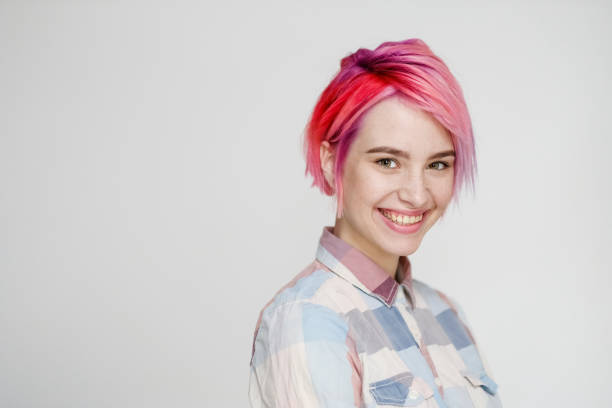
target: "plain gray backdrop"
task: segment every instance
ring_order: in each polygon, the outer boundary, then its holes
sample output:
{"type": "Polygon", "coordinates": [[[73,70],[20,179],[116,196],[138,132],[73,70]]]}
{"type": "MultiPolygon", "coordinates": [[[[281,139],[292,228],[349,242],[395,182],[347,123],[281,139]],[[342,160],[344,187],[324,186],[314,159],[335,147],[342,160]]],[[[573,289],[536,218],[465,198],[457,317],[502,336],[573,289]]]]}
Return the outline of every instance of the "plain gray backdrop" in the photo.
{"type": "Polygon", "coordinates": [[[333,225],[334,203],[309,186],[301,151],[302,131],[318,96],[338,69],[340,59],[360,47],[372,48],[384,41],[419,37],[444,59],[462,86],[473,119],[479,172],[475,196],[468,196],[428,233],[412,260],[415,277],[451,295],[462,304],[499,385],[505,407],[611,406],[612,358],[610,250],[612,234],[610,166],[612,39],[611,2],[313,1],[304,2],[114,1],[0,1],[0,407],[246,407],[252,335],[259,312],[277,289],[312,261],[323,225],[333,225]]]}

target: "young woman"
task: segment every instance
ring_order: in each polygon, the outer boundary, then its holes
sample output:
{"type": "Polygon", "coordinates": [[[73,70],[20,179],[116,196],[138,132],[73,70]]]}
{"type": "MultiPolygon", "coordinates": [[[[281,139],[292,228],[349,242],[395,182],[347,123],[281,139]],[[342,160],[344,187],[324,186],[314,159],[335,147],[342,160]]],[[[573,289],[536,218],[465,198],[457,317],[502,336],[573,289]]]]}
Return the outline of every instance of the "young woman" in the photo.
{"type": "Polygon", "coordinates": [[[462,90],[445,64],[421,40],[411,39],[399,42],[385,42],[374,50],[362,49],[341,60],[341,68],[320,97],[308,125],[305,139],[306,171],[314,177],[313,185],[337,199],[336,225],[323,227],[314,261],[274,296],[261,312],[255,330],[251,362],[249,397],[252,407],[501,407],[496,385],[458,305],[447,296],[412,277],[408,256],[417,250],[426,232],[435,224],[464,185],[473,186],[476,165],[471,123],[462,90]]]}

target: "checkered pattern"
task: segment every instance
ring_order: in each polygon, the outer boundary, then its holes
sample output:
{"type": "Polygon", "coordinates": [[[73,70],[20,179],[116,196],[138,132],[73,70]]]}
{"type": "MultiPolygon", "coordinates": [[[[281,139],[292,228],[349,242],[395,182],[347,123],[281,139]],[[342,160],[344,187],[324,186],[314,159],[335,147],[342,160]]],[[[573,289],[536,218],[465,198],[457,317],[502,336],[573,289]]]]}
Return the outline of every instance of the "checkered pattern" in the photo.
{"type": "Polygon", "coordinates": [[[321,236],[314,261],[279,291],[260,313],[254,336],[250,375],[249,397],[252,408],[269,407],[442,407],[501,407],[497,386],[477,347],[462,311],[457,304],[442,293],[412,278],[408,257],[401,256],[395,280],[363,253],[334,235],[332,227],[326,225],[321,236]]]}

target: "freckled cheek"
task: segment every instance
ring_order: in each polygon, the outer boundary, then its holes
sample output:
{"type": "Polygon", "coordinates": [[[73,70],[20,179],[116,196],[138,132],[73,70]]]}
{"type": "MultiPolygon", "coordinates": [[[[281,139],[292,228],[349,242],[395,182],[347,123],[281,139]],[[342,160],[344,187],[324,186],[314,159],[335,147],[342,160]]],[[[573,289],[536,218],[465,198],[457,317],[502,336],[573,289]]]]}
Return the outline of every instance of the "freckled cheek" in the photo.
{"type": "Polygon", "coordinates": [[[354,204],[358,203],[361,207],[369,209],[373,207],[377,207],[381,202],[393,189],[386,180],[373,176],[369,175],[369,177],[360,178],[360,182],[353,184],[352,196],[354,200],[354,204]]]}
{"type": "Polygon", "coordinates": [[[452,197],[452,189],[453,183],[452,179],[450,180],[440,180],[432,185],[430,190],[434,196],[439,205],[442,205],[448,202],[452,197]]]}
{"type": "Polygon", "coordinates": [[[347,209],[353,211],[364,204],[364,199],[367,199],[367,186],[364,185],[363,179],[360,174],[351,169],[349,171],[345,171],[343,175],[343,186],[344,204],[347,209]]]}

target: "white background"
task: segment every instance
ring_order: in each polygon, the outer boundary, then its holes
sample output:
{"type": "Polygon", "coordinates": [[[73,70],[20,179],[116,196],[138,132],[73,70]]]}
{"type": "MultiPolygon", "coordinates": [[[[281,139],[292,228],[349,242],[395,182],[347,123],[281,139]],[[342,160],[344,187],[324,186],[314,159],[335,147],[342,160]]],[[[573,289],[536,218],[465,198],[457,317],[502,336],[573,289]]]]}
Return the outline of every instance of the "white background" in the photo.
{"type": "Polygon", "coordinates": [[[320,1],[296,2],[2,1],[0,7],[0,407],[247,407],[247,388],[252,336],[259,310],[278,288],[312,261],[323,225],[333,225],[334,203],[310,187],[301,153],[302,131],[317,98],[339,67],[339,59],[360,47],[372,48],[384,41],[421,37],[448,65],[462,86],[474,123],[479,171],[477,191],[430,231],[412,260],[415,277],[450,294],[462,304],[491,365],[506,407],[610,406],[612,323],[609,249],[612,236],[610,161],[612,66],[611,2],[512,2],[320,1]]]}

